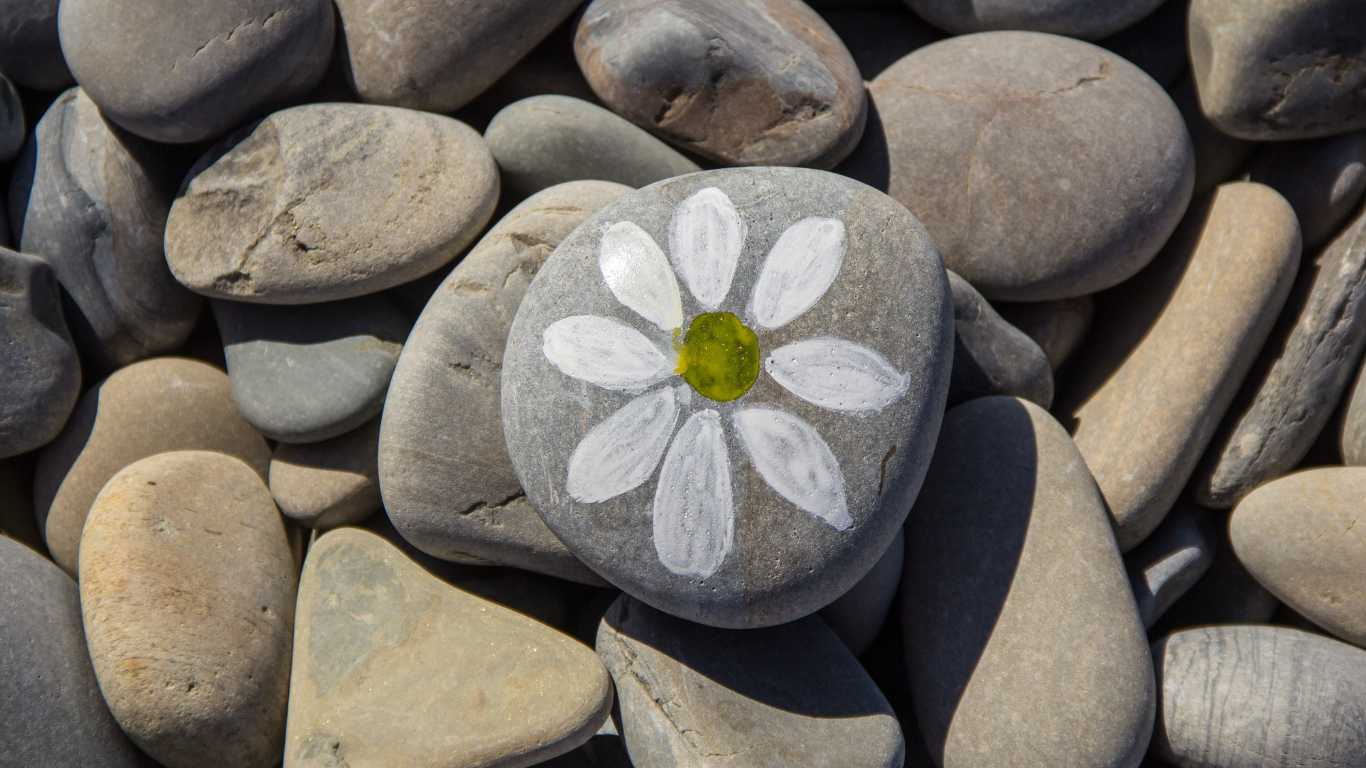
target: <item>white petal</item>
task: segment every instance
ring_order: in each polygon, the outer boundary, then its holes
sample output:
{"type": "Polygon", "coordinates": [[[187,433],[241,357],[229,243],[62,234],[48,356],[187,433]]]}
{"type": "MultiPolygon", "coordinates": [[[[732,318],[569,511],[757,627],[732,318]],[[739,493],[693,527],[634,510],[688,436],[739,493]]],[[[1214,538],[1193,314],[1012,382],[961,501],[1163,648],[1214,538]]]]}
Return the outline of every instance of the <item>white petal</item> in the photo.
{"type": "Polygon", "coordinates": [[[697,301],[707,309],[716,309],[728,294],[745,238],[746,228],[730,199],[719,189],[710,187],[698,191],[677,206],[670,225],[670,253],[675,267],[697,301]]]}
{"type": "Polygon", "coordinates": [[[604,231],[599,248],[599,266],[606,284],[620,302],[663,330],[669,331],[681,327],[683,320],[680,294],[675,276],[661,249],[643,229],[631,222],[618,222],[604,231]]]}
{"type": "Polygon", "coordinates": [[[784,231],[766,257],[753,291],[748,313],[756,323],[766,329],[776,329],[788,323],[815,305],[830,287],[839,273],[846,248],[846,232],[843,223],[835,219],[812,217],[797,222],[784,231]]]}
{"type": "Polygon", "coordinates": [[[640,390],[671,375],[674,364],[640,332],[617,320],[591,315],[570,316],[552,323],[543,333],[543,352],[547,359],[566,375],[604,388],[618,390],[640,390]]]}
{"type": "Polygon", "coordinates": [[[796,416],[776,409],[754,407],[741,410],[734,414],[733,420],[754,467],[773,490],[793,504],[839,530],[847,530],[853,523],[847,509],[843,477],[835,456],[814,428],[796,416]]]}
{"type": "Polygon", "coordinates": [[[680,410],[673,387],[664,387],[653,392],[637,397],[589,431],[574,450],[568,465],[567,491],[574,500],[586,503],[600,502],[637,488],[652,475],[669,443],[680,410]]]}
{"type": "Polygon", "coordinates": [[[843,339],[819,337],[789,344],[774,351],[765,361],[765,369],[773,379],[795,395],[813,404],[833,410],[859,412],[878,411],[903,396],[909,387],[909,376],[899,373],[886,358],[873,349],[843,339]]]}
{"type": "Polygon", "coordinates": [[[704,410],[693,414],[679,431],[663,462],[653,504],[653,533],[656,550],[663,565],[676,574],[706,578],[716,572],[732,547],[734,535],[734,515],[730,463],[719,414],[713,410],[704,410]]]}

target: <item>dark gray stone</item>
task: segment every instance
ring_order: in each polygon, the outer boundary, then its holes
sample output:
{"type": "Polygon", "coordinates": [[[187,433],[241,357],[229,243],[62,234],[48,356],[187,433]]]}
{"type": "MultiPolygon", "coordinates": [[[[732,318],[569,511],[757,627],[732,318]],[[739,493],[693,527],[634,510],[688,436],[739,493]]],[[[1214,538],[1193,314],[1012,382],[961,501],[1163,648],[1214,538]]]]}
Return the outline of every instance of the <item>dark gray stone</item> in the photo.
{"type": "Polygon", "coordinates": [[[411,322],[387,297],[380,295],[324,304],[295,307],[254,305],[216,300],[211,303],[221,332],[234,400],[245,419],[268,437],[287,443],[313,443],[349,432],[379,414],[388,384],[411,322]]]}
{"type": "Polygon", "coordinates": [[[1366,767],[1366,736],[1359,717],[1366,695],[1366,651],[1320,636],[1285,627],[1257,626],[1212,626],[1179,631],[1154,644],[1153,655],[1161,692],[1159,716],[1153,742],[1155,756],[1192,768],[1283,768],[1287,766],[1332,766],[1336,768],[1366,767]]]}
{"type": "Polygon", "coordinates": [[[899,531],[889,547],[871,571],[842,596],[820,611],[820,615],[854,655],[860,656],[869,650],[887,619],[901,579],[905,547],[904,533],[899,531]]]}
{"type": "Polygon", "coordinates": [[[0,371],[5,372],[0,378],[0,458],[7,458],[39,448],[55,438],[73,410],[80,390],[81,366],[62,314],[60,291],[52,270],[39,258],[0,248],[0,371]]]}
{"type": "Polygon", "coordinates": [[[944,35],[896,3],[896,7],[880,8],[841,8],[821,11],[821,16],[841,40],[853,58],[864,80],[869,81],[900,59],[915,50],[941,39],[944,35]]]}
{"type": "Polygon", "coordinates": [[[1207,572],[1214,558],[1213,548],[1203,534],[1197,516],[1207,513],[1192,504],[1179,501],[1163,522],[1150,537],[1124,558],[1141,620],[1146,628],[1151,628],[1163,614],[1207,572]]]}
{"type": "MultiPolygon", "coordinates": [[[[871,188],[832,174],[803,168],[713,170],[660,182],[605,206],[561,243],[530,286],[509,335],[502,371],[502,415],[509,453],[528,497],[555,534],[589,567],[636,598],[692,621],[731,628],[766,626],[799,618],[843,595],[874,566],[898,531],[926,468],[946,396],[952,343],[951,300],[939,257],[923,227],[905,208],[871,188]],[[673,344],[696,330],[705,310],[728,312],[756,338],[748,387],[708,397],[678,376],[673,344]]],[[[686,376],[708,375],[704,354],[686,376]]]]}
{"type": "Polygon", "coordinates": [[[972,401],[948,411],[925,484],[908,521],[906,570],[902,585],[902,628],[916,717],[936,764],[974,766],[1062,765],[1135,768],[1144,754],[1153,723],[1155,691],[1146,637],[1102,501],[1081,455],[1060,425],[1040,407],[1017,398],[991,397],[972,401]]]}
{"type": "Polygon", "coordinates": [[[87,649],[82,627],[81,609],[76,583],[48,560],[19,543],[0,534],[0,604],[4,604],[4,620],[0,622],[0,723],[0,765],[10,768],[33,766],[77,766],[95,768],[151,768],[151,764],[133,747],[113,719],[101,695],[87,649]]]}
{"type": "Polygon", "coordinates": [[[623,738],[634,765],[701,768],[723,764],[740,768],[786,768],[792,766],[839,766],[851,768],[901,768],[906,753],[901,731],[891,707],[859,663],[821,619],[813,616],[780,626],[746,631],[716,629],[679,620],[623,595],[611,606],[600,625],[595,646],[616,683],[623,738]]]}
{"type": "MultiPolygon", "coordinates": [[[[10,80],[0,74],[0,164],[12,161],[22,148],[25,137],[25,117],[20,95],[10,80]]],[[[5,11],[0,8],[0,16],[5,11]]]]}
{"type": "Polygon", "coordinates": [[[1189,0],[1158,0],[1162,3],[1156,10],[1140,21],[1111,36],[1096,41],[1097,45],[1115,52],[1144,71],[1165,88],[1170,88],[1186,71],[1188,60],[1186,40],[1186,22],[1189,0]]]}
{"type": "Polygon", "coordinates": [[[1003,302],[993,305],[1005,320],[1031,338],[1043,351],[1055,373],[1067,362],[1086,336],[1095,312],[1095,301],[1091,295],[1062,299],[1048,302],[1010,303],[1003,302]]]}
{"type": "Polygon", "coordinates": [[[1155,10],[1164,0],[906,0],[907,4],[920,15],[937,26],[955,34],[1002,30],[1024,30],[1091,39],[1113,34],[1137,22],[1155,10]]]}
{"type": "Polygon", "coordinates": [[[1192,78],[1186,77],[1172,89],[1172,98],[1181,113],[1191,137],[1195,158],[1196,169],[1194,191],[1196,197],[1206,194],[1220,184],[1237,178],[1256,147],[1255,143],[1225,134],[1212,124],[1202,111],[1196,94],[1195,83],[1192,78]]]}
{"type": "Polygon", "coordinates": [[[967,281],[950,271],[948,275],[953,298],[955,342],[948,405],[952,406],[968,400],[989,395],[1014,395],[1032,401],[1047,409],[1051,404],[1054,392],[1052,371],[1045,353],[1030,337],[1008,323],[967,281]]]}
{"type": "Polygon", "coordinates": [[[67,311],[72,333],[83,354],[99,368],[108,369],[178,347],[189,336],[203,302],[176,282],[168,269],[163,248],[163,238],[174,182],[164,164],[165,150],[115,128],[106,121],[94,103],[79,89],[71,89],[59,96],[38,123],[11,178],[9,208],[14,237],[22,251],[41,255],[50,263],[71,301],[67,311]]]}
{"type": "Polygon", "coordinates": [[[5,0],[0,5],[0,72],[21,86],[44,91],[55,91],[72,84],[72,76],[61,51],[58,27],[58,0],[5,0]]]}
{"type": "Polygon", "coordinates": [[[322,78],[331,57],[335,31],[334,6],[324,0],[143,0],[134,8],[95,0],[63,0],[58,15],[62,51],[78,82],[111,121],[145,138],[168,143],[191,143],[219,137],[252,116],[309,91],[322,78]]]}
{"type": "Polygon", "coordinates": [[[1313,251],[1333,237],[1358,206],[1366,192],[1366,133],[1352,133],[1328,138],[1301,142],[1278,142],[1263,145],[1248,168],[1250,180],[1266,184],[1281,193],[1297,213],[1306,251],[1313,251]]]}
{"type": "Polygon", "coordinates": [[[500,169],[503,191],[507,200],[518,201],[552,185],[575,180],[602,180],[639,188],[660,180],[700,170],[699,166],[650,134],[608,110],[580,99],[554,95],[541,95],[515,102],[496,114],[485,132],[485,139],[500,169]]]}
{"type": "Polygon", "coordinates": [[[581,18],[575,45],[578,64],[597,95],[614,111],[642,127],[688,150],[726,165],[804,165],[829,169],[846,157],[862,135],[866,113],[865,93],[859,69],[832,29],[800,0],[594,0],[581,18]]]}

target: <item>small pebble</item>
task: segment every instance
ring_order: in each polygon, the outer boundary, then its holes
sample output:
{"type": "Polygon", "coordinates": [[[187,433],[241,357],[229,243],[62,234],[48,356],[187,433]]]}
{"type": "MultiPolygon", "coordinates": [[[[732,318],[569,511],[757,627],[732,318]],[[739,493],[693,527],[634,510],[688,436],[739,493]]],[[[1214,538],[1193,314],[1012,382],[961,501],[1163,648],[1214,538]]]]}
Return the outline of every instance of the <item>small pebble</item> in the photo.
{"type": "Polygon", "coordinates": [[[382,507],[378,479],[378,457],[379,419],[375,418],[356,429],[328,440],[307,444],[280,443],[275,449],[270,462],[269,483],[271,493],[282,514],[301,525],[320,529],[361,522],[382,507]]]}
{"type": "Polygon", "coordinates": [[[1214,553],[1201,528],[1197,516],[1209,513],[1191,504],[1179,501],[1151,536],[1126,556],[1125,561],[1140,616],[1146,628],[1151,628],[1175,602],[1205,575],[1213,561],[1214,553]]]}

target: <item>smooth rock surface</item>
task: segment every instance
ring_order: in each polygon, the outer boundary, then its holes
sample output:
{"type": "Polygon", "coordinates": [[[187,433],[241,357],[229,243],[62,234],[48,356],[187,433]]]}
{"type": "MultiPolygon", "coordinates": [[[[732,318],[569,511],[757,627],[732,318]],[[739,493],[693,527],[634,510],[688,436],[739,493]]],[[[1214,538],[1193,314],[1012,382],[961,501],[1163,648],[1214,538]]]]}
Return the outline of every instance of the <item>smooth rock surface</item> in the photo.
{"type": "Polygon", "coordinates": [[[18,542],[0,535],[0,605],[4,605],[4,620],[0,622],[0,723],[0,765],[10,768],[29,766],[79,766],[83,768],[139,768],[147,764],[113,720],[101,695],[89,657],[81,623],[81,608],[76,583],[48,560],[18,542]]]}
{"type": "Polygon", "coordinates": [[[1366,131],[1315,140],[1269,143],[1260,148],[1248,169],[1249,179],[1269,186],[1281,193],[1296,212],[1300,224],[1306,252],[1313,251],[1333,237],[1356,209],[1366,193],[1366,131]]]}
{"type": "Polygon", "coordinates": [[[935,25],[954,34],[1002,30],[1024,30],[1091,39],[1112,34],[1139,21],[1156,9],[1163,0],[1007,0],[906,0],[907,4],[918,14],[935,25]]]}
{"type": "Polygon", "coordinates": [[[942,768],[1044,765],[1136,767],[1145,752],[1153,720],[1155,693],[1147,640],[1101,498],[1080,454],[1060,425],[1042,408],[1017,398],[991,397],[971,401],[948,411],[924,486],[908,521],[906,569],[902,585],[902,628],[916,717],[930,752],[942,768]]]}
{"type": "Polygon", "coordinates": [[[58,0],[5,0],[0,11],[0,73],[23,87],[46,91],[58,90],[71,84],[72,76],[61,51],[58,29],[58,0]]]}
{"type": "Polygon", "coordinates": [[[134,461],[163,452],[183,450],[217,451],[241,458],[265,478],[270,456],[265,440],[239,415],[231,399],[228,377],[220,370],[202,362],[181,358],[155,358],[124,367],[86,392],[59,437],[40,452],[34,484],[34,505],[39,524],[54,560],[70,573],[75,573],[82,529],[94,498],[112,476],[134,461]]]}
{"type": "Polygon", "coordinates": [[[311,548],[301,577],[284,768],[397,765],[415,768],[471,768],[487,766],[529,766],[575,748],[592,737],[607,716],[614,698],[609,677],[593,653],[573,638],[434,577],[378,536],[352,527],[324,533],[311,548]]]}
{"type": "Polygon", "coordinates": [[[1153,654],[1161,692],[1160,713],[1153,741],[1155,756],[1191,768],[1280,768],[1284,766],[1359,768],[1366,765],[1366,737],[1354,715],[1366,698],[1366,651],[1323,637],[1288,628],[1264,626],[1223,626],[1194,628],[1175,633],[1154,645],[1153,654]]]}
{"type": "Polygon", "coordinates": [[[120,726],[141,748],[168,768],[192,768],[209,764],[231,768],[273,765],[283,744],[294,612],[296,562],[283,523],[261,478],[253,468],[232,456],[206,451],[178,451],[145,458],[115,474],[93,502],[81,542],[79,580],[84,626],[101,691],[120,726]]]}
{"type": "Polygon", "coordinates": [[[845,45],[865,81],[870,81],[884,70],[909,53],[942,38],[942,33],[927,24],[903,7],[888,8],[852,8],[821,11],[821,16],[845,45]]]}
{"type": "Polygon", "coordinates": [[[1113,518],[1121,550],[1131,550],[1159,525],[1189,478],[1270,331],[1290,289],[1300,258],[1300,236],[1294,213],[1282,197],[1264,185],[1243,182],[1224,185],[1192,207],[1178,231],[1149,270],[1096,301],[1101,310],[1091,336],[1106,343],[1090,345],[1086,359],[1079,359],[1074,383],[1059,412],[1071,414],[1073,438],[1099,484],[1113,518]]]}
{"type": "Polygon", "coordinates": [[[580,20],[574,48],[581,69],[598,97],[614,111],[642,127],[687,150],[726,165],[804,165],[829,169],[846,157],[863,134],[867,103],[858,67],[835,33],[818,15],[799,0],[593,0],[580,20]]]}
{"type": "Polygon", "coordinates": [[[747,631],[725,630],[701,626],[662,613],[624,595],[611,606],[599,626],[596,647],[617,685],[622,735],[634,765],[694,768],[723,764],[739,768],[821,766],[897,768],[903,764],[905,749],[899,725],[888,703],[860,665],[823,621],[813,615],[782,626],[747,631]]]}
{"type": "Polygon", "coordinates": [[[9,212],[14,238],[22,251],[46,258],[71,300],[67,316],[79,348],[93,363],[106,370],[178,347],[186,340],[202,307],[202,301],[176,283],[166,264],[162,240],[175,183],[164,149],[112,127],[81,89],[71,89],[59,96],[37,124],[10,179],[9,212]]]}
{"type": "Polygon", "coordinates": [[[1125,562],[1141,620],[1146,628],[1151,628],[1174,603],[1206,574],[1214,558],[1213,546],[1205,538],[1197,516],[1208,513],[1192,504],[1179,502],[1150,537],[1125,557],[1125,562]]]}
{"type": "Polygon", "coordinates": [[[372,295],[348,300],[308,306],[268,306],[216,300],[211,304],[221,333],[234,400],[243,417],[265,435],[279,441],[291,443],[319,442],[348,432],[377,416],[411,321],[384,295],[372,295]]]}
{"type": "Polygon", "coordinates": [[[320,0],[144,0],[134,7],[98,0],[63,0],[58,15],[62,51],[77,80],[110,120],[143,137],[166,143],[191,143],[218,137],[267,108],[307,92],[320,80],[330,60],[335,30],[333,4],[320,0]]]}
{"type": "Polygon", "coordinates": [[[569,549],[602,577],[640,600],[691,621],[729,628],[750,628],[786,622],[813,612],[846,592],[871,569],[894,538],[923,477],[946,397],[952,341],[951,300],[939,256],[916,217],[882,193],[834,174],[804,168],[714,170],[661,182],[609,203],[562,242],[532,282],[511,329],[502,367],[502,415],[509,454],[529,501],[569,549]],[[693,388],[710,375],[706,347],[700,347],[692,370],[680,376],[672,344],[721,317],[750,335],[751,385],[730,394],[693,388]]]}
{"type": "Polygon", "coordinates": [[[1192,0],[1188,20],[1188,34],[1192,69],[1203,111],[1221,131],[1240,138],[1265,141],[1310,138],[1338,134],[1366,127],[1366,18],[1355,0],[1192,0]]]}
{"type": "Polygon", "coordinates": [[[63,317],[60,290],[53,272],[43,259],[0,248],[0,371],[5,372],[0,378],[0,458],[7,458],[39,448],[57,436],[76,404],[81,382],[81,366],[63,317]]]}
{"type": "Polygon", "coordinates": [[[873,569],[846,593],[818,612],[829,627],[844,643],[854,655],[859,656],[869,650],[887,619],[900,582],[904,563],[905,539],[903,532],[899,532],[873,569]]]}
{"type": "Polygon", "coordinates": [[[354,104],[312,104],[276,112],[252,128],[228,138],[194,168],[166,223],[166,258],[177,279],[196,292],[218,298],[270,304],[311,304],[373,293],[420,277],[446,264],[475,238],[494,211],[499,189],[496,165],[477,132],[448,117],[396,108],[354,104]]]}
{"type": "Polygon", "coordinates": [[[600,180],[620,183],[632,187],[641,187],[660,180],[701,170],[699,166],[650,134],[608,110],[589,102],[565,96],[541,95],[515,102],[496,114],[485,132],[485,139],[499,167],[504,193],[509,199],[518,201],[553,185],[576,180],[600,180]]]}
{"type": "Polygon", "coordinates": [[[311,444],[279,444],[272,455],[269,473],[270,490],[282,514],[299,524],[311,528],[328,528],[360,522],[381,508],[378,474],[378,447],[380,420],[375,418],[358,428],[335,438],[311,444]]]}
{"type": "MultiPolygon", "coordinates": [[[[11,162],[23,146],[26,131],[24,110],[20,95],[10,80],[0,74],[0,162],[11,162]]],[[[4,29],[0,29],[1,36],[4,29]]]]}
{"type": "Polygon", "coordinates": [[[950,271],[948,275],[953,298],[955,342],[948,405],[952,406],[968,400],[990,395],[1011,395],[1030,400],[1047,409],[1051,404],[1054,392],[1052,371],[1046,354],[1030,337],[1008,323],[967,281],[950,271]]]}
{"type": "Polygon", "coordinates": [[[869,86],[873,104],[864,141],[840,171],[889,193],[923,220],[947,264],[991,300],[1040,301],[1091,294],[1129,278],[1151,260],[1176,226],[1190,199],[1194,168],[1192,146],[1179,112],[1165,92],[1142,71],[1110,52],[1081,41],[1030,32],[993,32],[951,38],[915,51],[879,75],[869,86]]]}
{"type": "Polygon", "coordinates": [[[1007,322],[1031,338],[1043,351],[1052,370],[1056,373],[1078,348],[1086,335],[1095,313],[1095,301],[1091,295],[1046,302],[1018,303],[998,303],[993,306],[1007,322]]]}
{"type": "Polygon", "coordinates": [[[597,585],[602,580],[576,559],[548,529],[522,491],[507,452],[501,420],[500,381],[504,348],[513,318],[531,280],[557,244],[595,211],[631,190],[621,185],[595,181],[576,181],[546,189],[522,203],[493,227],[441,284],[418,319],[401,354],[385,402],[379,447],[379,480],[387,514],[404,538],[426,553],[448,560],[502,563],[597,585]]]}

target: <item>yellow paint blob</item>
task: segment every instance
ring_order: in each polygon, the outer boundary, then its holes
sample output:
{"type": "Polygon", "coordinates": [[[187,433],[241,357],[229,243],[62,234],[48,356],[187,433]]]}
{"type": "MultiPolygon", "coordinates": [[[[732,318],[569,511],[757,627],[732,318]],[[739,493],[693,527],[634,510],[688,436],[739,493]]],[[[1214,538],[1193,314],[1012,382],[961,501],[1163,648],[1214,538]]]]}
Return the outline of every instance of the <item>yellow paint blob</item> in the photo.
{"type": "Polygon", "coordinates": [[[713,312],[699,315],[694,318],[678,348],[678,372],[696,392],[714,401],[725,402],[735,400],[748,392],[757,379],[760,370],[759,347],[756,334],[744,325],[737,316],[729,312],[713,312]]]}

